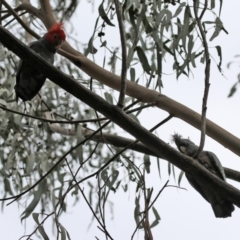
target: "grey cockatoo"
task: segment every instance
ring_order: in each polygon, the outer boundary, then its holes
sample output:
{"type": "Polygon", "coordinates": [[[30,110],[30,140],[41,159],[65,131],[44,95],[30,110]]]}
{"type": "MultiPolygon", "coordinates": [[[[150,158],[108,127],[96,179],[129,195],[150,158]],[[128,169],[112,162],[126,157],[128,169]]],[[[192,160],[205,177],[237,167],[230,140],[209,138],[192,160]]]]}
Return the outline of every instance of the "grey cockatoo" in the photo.
{"type": "MultiPolygon", "coordinates": [[[[19,96],[24,102],[30,100],[39,92],[45,81],[46,77],[42,74],[40,69],[36,65],[36,68],[32,68],[23,61],[21,59],[19,62],[16,78],[15,93],[16,91],[16,102],[19,96]]],[[[52,64],[53,64],[54,60],[54,56],[57,51],[65,39],[66,37],[62,27],[63,23],[55,23],[42,38],[37,41],[31,42],[29,45],[30,48],[52,64]]]]}
{"type": "MultiPolygon", "coordinates": [[[[218,218],[223,218],[230,217],[233,211],[234,211],[234,207],[232,203],[228,200],[215,194],[214,189],[210,189],[195,179],[193,175],[186,173],[186,177],[187,179],[194,189],[198,191],[211,205],[215,215],[218,218]]],[[[202,151],[198,158],[196,160],[210,172],[224,181],[226,181],[226,178],[224,170],[219,160],[215,154],[211,152],[207,151],[202,151]]],[[[188,139],[183,139],[179,134],[173,134],[173,140],[180,152],[188,156],[192,157],[197,153],[198,147],[192,142],[188,139]]]]}

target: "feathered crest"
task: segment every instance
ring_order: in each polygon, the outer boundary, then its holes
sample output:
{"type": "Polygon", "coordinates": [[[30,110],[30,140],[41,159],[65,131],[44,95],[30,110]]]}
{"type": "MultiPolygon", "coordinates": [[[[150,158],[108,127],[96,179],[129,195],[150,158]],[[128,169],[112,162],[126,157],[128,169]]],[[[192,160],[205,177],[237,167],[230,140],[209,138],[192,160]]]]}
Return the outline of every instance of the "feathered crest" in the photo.
{"type": "Polygon", "coordinates": [[[48,31],[48,33],[52,34],[55,33],[59,34],[60,38],[65,41],[66,36],[64,31],[63,28],[63,23],[55,23],[48,31]]]}

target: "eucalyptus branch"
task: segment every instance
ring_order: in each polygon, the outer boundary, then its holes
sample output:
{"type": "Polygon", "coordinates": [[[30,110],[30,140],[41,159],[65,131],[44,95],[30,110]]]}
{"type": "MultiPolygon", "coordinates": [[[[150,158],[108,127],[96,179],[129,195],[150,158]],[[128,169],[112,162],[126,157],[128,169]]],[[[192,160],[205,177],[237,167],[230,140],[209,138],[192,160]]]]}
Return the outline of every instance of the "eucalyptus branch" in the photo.
{"type": "MultiPolygon", "coordinates": [[[[206,61],[205,72],[205,86],[203,99],[202,108],[201,127],[201,138],[199,147],[196,154],[195,154],[194,158],[197,158],[202,151],[204,147],[205,140],[206,126],[206,118],[207,106],[207,102],[210,84],[209,79],[210,81],[210,64],[211,62],[209,53],[208,44],[206,39],[206,35],[203,29],[201,21],[201,18],[205,11],[203,10],[201,15],[200,18],[198,17],[197,10],[197,0],[193,0],[194,4],[194,12],[197,24],[199,29],[203,44],[204,48],[206,61]]],[[[208,1],[206,0],[205,2],[205,6],[207,9],[207,5],[206,5],[208,1]]]]}
{"type": "Polygon", "coordinates": [[[41,5],[41,10],[47,15],[52,15],[52,9],[50,5],[49,0],[39,0],[39,1],[41,5]]]}
{"type": "Polygon", "coordinates": [[[23,2],[25,3],[22,3],[17,7],[13,10],[16,12],[24,10],[33,15],[39,18],[40,16],[40,10],[36,8],[29,3],[23,2]]]}
{"type": "Polygon", "coordinates": [[[122,8],[119,2],[119,0],[114,0],[117,18],[118,20],[120,36],[121,41],[122,53],[122,61],[121,80],[121,86],[120,93],[117,106],[118,105],[121,108],[123,108],[126,89],[126,85],[127,67],[127,60],[126,43],[125,34],[122,14],[122,8]]]}
{"type": "Polygon", "coordinates": [[[5,0],[1,0],[3,4],[14,17],[26,31],[36,38],[39,39],[40,37],[40,36],[26,25],[18,15],[15,10],[11,8],[11,7],[5,0]]]}
{"type": "MultiPolygon", "coordinates": [[[[113,145],[116,147],[125,147],[129,144],[134,142],[134,140],[115,135],[111,134],[107,134],[105,133],[102,138],[99,134],[97,134],[92,138],[89,140],[98,142],[107,143],[113,145]]],[[[152,151],[147,147],[141,143],[134,143],[136,144],[132,145],[127,149],[129,149],[145,154],[157,157],[159,157],[166,160],[162,154],[160,155],[157,154],[152,151]]],[[[224,170],[227,178],[240,182],[240,172],[239,172],[235,170],[224,167],[224,170]]],[[[92,130],[86,130],[86,132],[84,132],[84,136],[87,137],[91,132],[92,134],[92,130]]]]}

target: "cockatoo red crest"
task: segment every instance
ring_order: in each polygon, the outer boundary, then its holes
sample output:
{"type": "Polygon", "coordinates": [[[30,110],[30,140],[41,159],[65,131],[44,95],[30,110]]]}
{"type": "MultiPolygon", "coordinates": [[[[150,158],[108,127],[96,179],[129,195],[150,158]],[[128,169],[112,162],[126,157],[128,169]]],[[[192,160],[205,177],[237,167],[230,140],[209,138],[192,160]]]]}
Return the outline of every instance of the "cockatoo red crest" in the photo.
{"type": "Polygon", "coordinates": [[[65,41],[66,37],[65,33],[63,29],[63,23],[55,23],[48,31],[46,35],[46,39],[50,41],[51,41],[53,35],[57,35],[58,37],[59,38],[64,41],[65,41]]]}

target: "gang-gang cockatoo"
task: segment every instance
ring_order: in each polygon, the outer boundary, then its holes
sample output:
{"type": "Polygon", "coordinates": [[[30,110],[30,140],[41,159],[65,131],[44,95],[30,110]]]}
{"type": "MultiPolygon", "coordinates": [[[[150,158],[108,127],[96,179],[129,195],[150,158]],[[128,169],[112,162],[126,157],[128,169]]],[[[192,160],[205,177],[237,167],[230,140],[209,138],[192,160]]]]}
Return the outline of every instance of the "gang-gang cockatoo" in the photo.
{"type": "MultiPolygon", "coordinates": [[[[20,59],[19,63],[16,76],[16,83],[15,87],[16,97],[16,102],[20,97],[23,101],[27,101],[33,99],[40,90],[44,83],[47,78],[42,74],[40,69],[36,65],[36,68],[31,68],[28,64],[21,60],[20,59]]],[[[54,60],[54,56],[57,51],[61,45],[65,40],[66,36],[64,32],[62,23],[57,23],[52,26],[44,36],[37,41],[32,42],[28,45],[31,49],[37,53],[53,65],[54,60]]]]}

